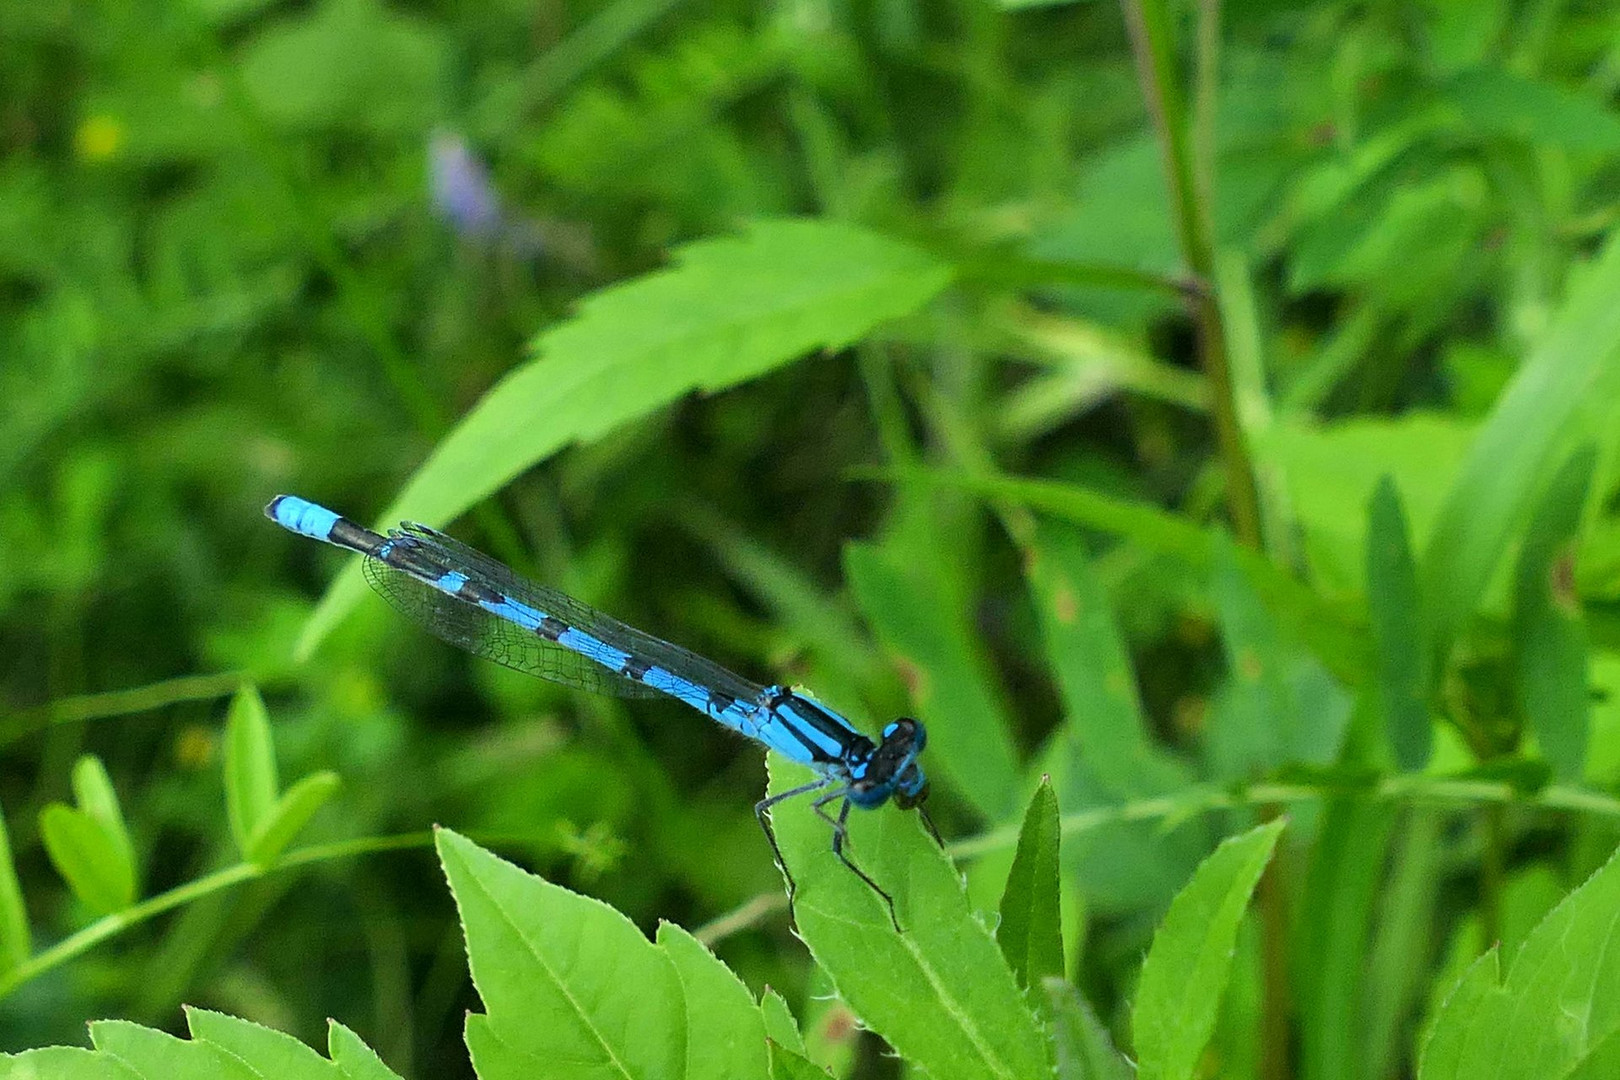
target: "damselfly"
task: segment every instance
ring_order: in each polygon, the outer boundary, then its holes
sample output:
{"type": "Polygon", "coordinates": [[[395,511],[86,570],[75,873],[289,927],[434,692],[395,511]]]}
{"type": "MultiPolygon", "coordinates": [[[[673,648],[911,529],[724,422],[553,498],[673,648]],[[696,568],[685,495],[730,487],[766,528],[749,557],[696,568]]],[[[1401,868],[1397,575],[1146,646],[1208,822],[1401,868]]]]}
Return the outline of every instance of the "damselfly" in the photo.
{"type": "Polygon", "coordinates": [[[902,810],[918,806],[928,794],[928,780],[918,760],[927,740],[922,722],[905,716],[886,725],[877,743],[857,730],[849,721],[799,688],[757,685],[689,651],[632,628],[556,590],[524,579],[506,566],[429,527],[407,521],[384,537],[299,496],[281,495],[267,504],[266,516],[290,531],[361,554],[366,580],[391,605],[435,635],[478,656],[562,685],[624,697],[668,695],[817,773],[816,780],[759,800],[754,810],[793,891],[795,887],[771,827],[769,810],[784,799],[815,794],[812,809],[832,827],[832,852],[883,899],[898,930],[892,896],[848,857],[846,824],[851,807],[877,808],[892,798],[902,810]]]}

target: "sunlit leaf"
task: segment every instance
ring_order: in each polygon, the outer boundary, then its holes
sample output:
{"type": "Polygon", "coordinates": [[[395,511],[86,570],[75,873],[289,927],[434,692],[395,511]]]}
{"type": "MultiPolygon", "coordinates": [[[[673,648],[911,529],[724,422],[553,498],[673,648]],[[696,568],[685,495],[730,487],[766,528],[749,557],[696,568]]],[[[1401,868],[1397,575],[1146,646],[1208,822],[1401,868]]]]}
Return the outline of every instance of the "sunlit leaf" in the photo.
{"type": "Polygon", "coordinates": [[[278,800],[256,834],[251,837],[245,854],[249,861],[264,863],[273,860],[303,829],[314,815],[330,798],[341,784],[340,778],[333,772],[320,772],[304,777],[290,787],[278,800]]]}
{"type": "Polygon", "coordinates": [[[764,1019],[744,984],[692,935],[671,923],[660,924],[655,941],[674,964],[684,991],[686,1018],[687,1077],[746,1080],[765,1076],[770,1068],[764,1019]]]}
{"type": "Polygon", "coordinates": [[[1171,905],[1154,936],[1153,945],[1143,965],[1133,1009],[1133,1029],[1140,1080],[1190,1080],[1214,1029],[1221,997],[1227,982],[1239,924],[1286,821],[1279,819],[1224,841],[1205,861],[1171,905]]]}
{"type": "Polygon", "coordinates": [[[1424,1048],[1419,1071],[1420,1080],[1526,1080],[1562,1075],[1620,1027],[1620,857],[1618,853],[1581,886],[1569,894],[1527,937],[1509,966],[1505,980],[1499,984],[1493,950],[1466,973],[1438,1013],[1424,1048]]]}
{"type": "Polygon", "coordinates": [[[1064,962],[1060,904],[1059,856],[1060,826],[1057,801],[1049,778],[1043,778],[1026,811],[1012,868],[1000,905],[1001,919],[995,936],[1018,982],[1027,989],[1037,987],[1046,976],[1062,975],[1064,962]]]}
{"type": "MultiPolygon", "coordinates": [[[[873,811],[854,810],[849,825],[848,856],[892,896],[901,931],[895,930],[887,903],[831,853],[827,824],[800,798],[777,806],[772,817],[784,857],[798,884],[794,913],[801,936],[854,1013],[907,1060],[937,1080],[1043,1080],[1050,1073],[1040,1029],[992,935],[968,905],[961,879],[913,814],[889,805],[873,811]]],[[[810,779],[809,771],[772,756],[772,792],[779,792],[810,779]]]]}
{"type": "MultiPolygon", "coordinates": [[[[704,240],[677,251],[674,266],[593,294],[574,318],[536,339],[534,360],[507,374],[440,444],[380,519],[386,527],[407,518],[436,526],[449,520],[532,466],[572,443],[593,440],[692,391],[716,392],[754,378],[816,349],[841,349],[885,321],[914,311],[943,289],[952,277],[949,268],[910,246],[833,221],[758,221],[741,237],[704,240]]],[[[306,656],[363,593],[358,565],[351,565],[328,592],[304,632],[299,651],[306,656]]]]}
{"type": "Polygon", "coordinates": [[[674,1080],[684,1075],[687,1060],[685,1004],[677,966],[620,913],[596,900],[573,893],[500,860],[455,833],[440,829],[437,840],[438,852],[461,914],[474,983],[487,1012],[469,1019],[468,1042],[482,1077],[525,1074],[506,1071],[524,1061],[545,1062],[550,1076],[592,1078],[613,1075],[640,1080],[674,1080]],[[506,1064],[496,1070],[485,1069],[490,1054],[506,1064]]]}
{"type": "Polygon", "coordinates": [[[224,751],[225,790],[230,827],[239,851],[248,855],[252,838],[275,807],[279,787],[275,753],[267,711],[255,687],[246,684],[236,693],[227,716],[224,751]]]}
{"type": "Polygon", "coordinates": [[[1616,390],[1620,388],[1620,307],[1613,300],[1620,288],[1620,239],[1618,235],[1574,277],[1565,301],[1479,431],[1461,473],[1454,482],[1423,553],[1420,569],[1425,601],[1432,605],[1435,645],[1443,655],[1477,605],[1512,536],[1516,533],[1542,485],[1565,452],[1609,423],[1616,390]]]}

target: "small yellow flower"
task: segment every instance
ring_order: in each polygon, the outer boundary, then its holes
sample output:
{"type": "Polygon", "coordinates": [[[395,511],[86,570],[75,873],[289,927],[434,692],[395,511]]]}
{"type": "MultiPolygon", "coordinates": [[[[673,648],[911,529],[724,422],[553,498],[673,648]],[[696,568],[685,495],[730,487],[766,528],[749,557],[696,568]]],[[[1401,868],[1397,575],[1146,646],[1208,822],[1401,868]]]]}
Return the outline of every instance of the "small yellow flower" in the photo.
{"type": "Polygon", "coordinates": [[[117,118],[103,113],[85,118],[78,127],[75,138],[77,152],[82,159],[93,162],[107,160],[116,155],[124,139],[124,127],[117,118]]]}

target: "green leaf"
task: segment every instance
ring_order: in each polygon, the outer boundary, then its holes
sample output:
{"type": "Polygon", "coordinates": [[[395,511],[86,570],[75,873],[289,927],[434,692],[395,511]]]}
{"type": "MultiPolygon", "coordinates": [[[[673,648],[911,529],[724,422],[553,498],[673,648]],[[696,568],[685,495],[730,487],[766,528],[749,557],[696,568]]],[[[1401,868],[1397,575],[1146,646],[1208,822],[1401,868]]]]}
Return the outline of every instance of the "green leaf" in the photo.
{"type": "Polygon", "coordinates": [[[1402,771],[1419,771],[1426,765],[1432,750],[1433,730],[1426,702],[1431,683],[1430,656],[1418,591],[1417,573],[1399,492],[1387,474],[1379,483],[1368,507],[1367,572],[1368,604],[1379,677],[1377,690],[1394,759],[1402,771]]]}
{"type": "Polygon", "coordinates": [[[1326,766],[1336,758],[1349,720],[1351,701],[1313,658],[1285,641],[1263,598],[1255,589],[1235,546],[1223,533],[1217,544],[1211,580],[1211,594],[1219,620],[1230,672],[1207,722],[1208,757],[1217,776],[1242,780],[1263,774],[1280,764],[1301,762],[1326,766]]]}
{"type": "Polygon", "coordinates": [[[1345,798],[1329,800],[1324,808],[1298,908],[1299,920],[1294,940],[1297,959],[1294,994],[1300,1019],[1300,1074],[1313,1080],[1355,1080],[1365,1074],[1361,1063],[1367,1032],[1361,1024],[1346,1023],[1346,1018],[1365,1016],[1364,995],[1368,979],[1368,955],[1375,905],[1385,884],[1385,854],[1394,821],[1394,810],[1383,803],[1345,798]]]}
{"type": "Polygon", "coordinates": [[[829,1080],[830,1074],[804,1057],[772,1040],[769,1044],[769,1053],[770,1075],[774,1080],[829,1080]]]}
{"type": "MultiPolygon", "coordinates": [[[[794,912],[800,934],[851,1010],[913,1066],[936,1080],[1045,1080],[1050,1071],[1037,1022],[991,935],[969,906],[959,874],[921,827],[916,815],[891,806],[852,813],[846,855],[891,895],[902,932],[896,933],[885,901],[840,862],[830,849],[827,823],[811,810],[808,799],[795,799],[776,807],[772,819],[783,856],[798,885],[794,912]]],[[[772,792],[779,792],[812,779],[810,771],[771,757],[772,792]]]]}
{"type": "MultiPolygon", "coordinates": [[[[1110,496],[1073,484],[1049,480],[907,468],[893,475],[909,484],[932,484],[970,491],[989,499],[999,500],[1123,538],[1150,552],[1176,559],[1200,573],[1210,573],[1214,560],[1215,536],[1177,515],[1147,504],[1110,496]]],[[[1240,547],[1235,556],[1280,624],[1307,646],[1340,679],[1355,687],[1366,681],[1371,671],[1371,655],[1365,640],[1365,630],[1347,607],[1327,600],[1256,553],[1240,547]]]]}
{"type": "Polygon", "coordinates": [[[332,772],[324,771],[304,777],[290,787],[279,799],[259,830],[250,840],[245,855],[250,861],[262,864],[270,862],[279,855],[304,828],[313,816],[330,798],[342,784],[339,776],[332,772]]]}
{"type": "Polygon", "coordinates": [[[0,974],[10,970],[28,958],[32,950],[29,922],[11,849],[9,830],[3,812],[0,812],[0,974]]]}
{"type": "Polygon", "coordinates": [[[117,796],[105,768],[98,757],[86,755],[79,758],[74,765],[71,781],[78,807],[89,816],[102,824],[131,851],[131,862],[133,857],[126,827],[117,796]]]}
{"type": "Polygon", "coordinates": [[[267,711],[256,688],[249,683],[239,689],[232,702],[226,721],[224,764],[227,809],[231,830],[239,851],[250,859],[251,842],[275,806],[279,787],[275,754],[267,711]]]}
{"type": "Polygon", "coordinates": [[[1429,537],[1449,488],[1460,471],[1475,433],[1473,426],[1451,415],[1412,411],[1397,417],[1357,416],[1319,424],[1278,423],[1254,435],[1253,446],[1257,462],[1280,471],[1286,479],[1286,496],[1301,533],[1310,579],[1323,595],[1365,594],[1369,538],[1367,510],[1379,486],[1387,476],[1398,488],[1414,551],[1429,537]]]}
{"type": "Polygon", "coordinates": [[[929,729],[928,765],[990,820],[1006,820],[1016,813],[1020,786],[1014,752],[985,657],[959,603],[955,602],[940,575],[902,567],[892,551],[869,544],[850,544],[845,549],[846,574],[860,606],[885,649],[899,664],[919,716],[929,729]]]}
{"type": "Polygon", "coordinates": [[[168,1034],[125,1021],[94,1021],[90,1025],[91,1040],[98,1051],[124,1065],[144,1080],[265,1080],[236,1058],[207,1043],[180,1039],[168,1034]]]}
{"type": "MultiPolygon", "coordinates": [[[[756,221],[742,237],[703,240],[678,250],[673,267],[603,290],[584,302],[577,316],[535,340],[536,359],[510,373],[452,430],[380,519],[386,526],[407,518],[434,525],[447,521],[534,465],[574,442],[591,441],[694,390],[713,392],[754,379],[815,349],[839,349],[867,335],[875,326],[918,309],[949,284],[951,269],[908,245],[830,220],[756,221]]],[[[306,656],[351,608],[363,591],[358,565],[351,565],[328,592],[306,627],[298,651],[306,656]]]]}
{"type": "Polygon", "coordinates": [[[1473,132],[1489,137],[1515,139],[1537,150],[1555,148],[1608,154],[1620,149],[1620,124],[1605,101],[1575,93],[1548,82],[1525,78],[1501,67],[1482,67],[1459,74],[1444,91],[1444,99],[1473,132]]]}
{"type": "Polygon", "coordinates": [[[368,1046],[350,1029],[334,1020],[328,1020],[328,1055],[341,1071],[346,1080],[403,1080],[399,1075],[389,1068],[374,1051],[368,1046]]]}
{"type": "Polygon", "coordinates": [[[186,1012],[188,1027],[193,1040],[211,1044],[236,1059],[263,1080],[289,1080],[308,1077],[312,1080],[341,1080],[343,1071],[295,1038],[263,1026],[217,1012],[187,1007],[186,1012]]]}
{"type": "Polygon", "coordinates": [[[139,1080],[139,1075],[116,1060],[91,1050],[77,1047],[48,1047],[26,1051],[16,1054],[0,1054],[0,1080],[139,1080]]]}
{"type": "Polygon", "coordinates": [[[1616,1028],[1603,1037],[1561,1080],[1611,1080],[1620,1074],[1620,1028],[1616,1028]]]}
{"type": "Polygon", "coordinates": [[[806,1047],[797,1022],[788,1004],[774,988],[767,987],[761,997],[761,1010],[767,1034],[772,1041],[801,1054],[805,1053],[806,1047]]]}
{"type": "Polygon", "coordinates": [[[487,1018],[469,1017],[467,1036],[479,1074],[489,1080],[499,1075],[537,1075],[522,1060],[545,1063],[545,1075],[564,1080],[568,1077],[670,1080],[683,1076],[687,1059],[683,989],[675,964],[620,913],[597,900],[575,894],[506,863],[453,832],[441,829],[436,836],[439,855],[461,914],[474,983],[487,1010],[487,1018]],[[505,1072],[507,1066],[529,1068],[528,1072],[505,1072]]]}
{"type": "Polygon", "coordinates": [[[1076,527],[1043,519],[1025,548],[1027,575],[1040,619],[1046,655],[1057,680],[1065,708],[1064,737],[1093,765],[1098,776],[1120,797],[1157,795],[1185,780],[1179,769],[1155,749],[1144,722],[1129,655],[1110,610],[1106,591],[1093,570],[1076,527]]]}
{"type": "Polygon", "coordinates": [[[133,903],[138,891],[133,849],[111,782],[99,760],[87,755],[74,764],[73,784],[78,808],[55,802],[45,807],[40,816],[41,836],[50,859],[77,896],[91,910],[104,914],[120,910],[133,903]]]}
{"type": "Polygon", "coordinates": [[[1466,1073],[1461,1071],[1470,1018],[1488,1005],[1499,980],[1499,956],[1497,947],[1492,946],[1469,966],[1447,996],[1422,1041],[1418,1071],[1419,1080],[1461,1079],[1466,1073]]]}
{"type": "Polygon", "coordinates": [[[1382,896],[1369,951],[1364,1000],[1364,1076],[1389,1077],[1397,1061],[1405,1061],[1412,1049],[1407,1020],[1432,976],[1427,960],[1438,897],[1437,885],[1444,848],[1442,829],[1451,816],[1429,807],[1408,808],[1395,828],[1391,866],[1382,887],[1382,896]]]}
{"type": "Polygon", "coordinates": [[[813,969],[808,987],[803,1056],[839,1078],[849,1077],[855,1068],[862,1030],[857,1018],[845,1002],[838,998],[831,981],[822,968],[813,969]]]}
{"type": "Polygon", "coordinates": [[[1584,771],[1591,707],[1588,673],[1588,640],[1575,587],[1575,545],[1597,458],[1590,446],[1574,454],[1549,483],[1538,508],[1528,526],[1516,573],[1514,633],[1518,702],[1556,776],[1565,781],[1580,781],[1584,771]]]}
{"type": "Polygon", "coordinates": [[[1483,425],[1439,515],[1424,552],[1421,569],[1422,593],[1431,609],[1435,651],[1443,658],[1476,606],[1509,543],[1547,477],[1567,449],[1596,434],[1608,423],[1620,380],[1620,306],[1613,299],[1620,291],[1620,237],[1618,233],[1578,276],[1565,301],[1483,425]]]}
{"type": "Polygon", "coordinates": [[[1620,853],[1615,853],[1601,869],[1568,896],[1530,933],[1514,957],[1504,982],[1498,986],[1495,962],[1480,962],[1469,970],[1438,1012],[1420,1064],[1419,1080],[1531,1080],[1563,1074],[1620,1026],[1620,853]]]}
{"type": "Polygon", "coordinates": [[[1176,897],[1159,927],[1141,972],[1132,1014],[1140,1080],[1191,1080],[1198,1060],[1213,1031],[1222,993],[1227,981],[1240,922],[1286,822],[1281,818],[1224,841],[1200,866],[1189,883],[1176,897]]]}
{"type": "Polygon", "coordinates": [[[0,1056],[0,1080],[168,1080],[400,1080],[351,1031],[332,1021],[329,1027],[332,1062],[292,1037],[254,1023],[205,1010],[187,1009],[191,1041],[124,1021],[99,1021],[89,1025],[95,1051],[58,1047],[0,1056]]]}
{"type": "Polygon", "coordinates": [[[675,924],[661,923],[655,941],[673,963],[683,986],[686,1016],[687,1077],[698,1078],[750,1080],[765,1076],[770,1070],[765,1024],[760,1010],[741,981],[698,940],[675,924]]]}
{"type": "Polygon", "coordinates": [[[423,133],[433,122],[446,69],[440,38],[419,21],[389,11],[376,0],[326,0],[307,15],[279,21],[250,36],[240,63],[242,80],[265,115],[285,125],[423,133]],[[368,42],[364,51],[352,48],[356,40],[368,42]]]}
{"type": "Polygon", "coordinates": [[[1133,1071],[1115,1048],[1106,1029],[1097,1018],[1089,1004],[1076,988],[1061,978],[1049,977],[1042,981],[1047,999],[1054,1050],[1057,1080],[1132,1080],[1133,1071]]]}
{"type": "Polygon", "coordinates": [[[1043,777],[1029,804],[1022,827],[1012,868],[1002,897],[997,938],[1000,948],[1021,987],[1034,988],[1044,977],[1063,974],[1064,960],[1061,924],[1059,861],[1060,825],[1058,805],[1049,777],[1043,777]]]}
{"type": "MultiPolygon", "coordinates": [[[[549,1064],[547,1060],[518,1048],[496,1033],[487,1015],[469,1012],[466,1017],[464,1037],[475,1072],[481,1080],[528,1080],[533,1077],[549,1075],[549,1064]]],[[[610,1064],[606,1067],[598,1066],[590,1070],[590,1075],[624,1076],[624,1072],[610,1064]]]]}

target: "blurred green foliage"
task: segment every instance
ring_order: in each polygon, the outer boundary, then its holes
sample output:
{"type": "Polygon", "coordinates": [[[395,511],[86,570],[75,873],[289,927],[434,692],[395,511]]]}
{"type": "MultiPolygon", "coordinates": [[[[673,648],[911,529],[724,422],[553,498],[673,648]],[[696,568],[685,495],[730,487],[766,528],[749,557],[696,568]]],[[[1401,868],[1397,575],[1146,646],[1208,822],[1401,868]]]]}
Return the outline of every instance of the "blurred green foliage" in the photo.
{"type": "MultiPolygon", "coordinates": [[[[1025,806],[1046,774],[1064,823],[1058,906],[1023,866],[1016,901],[1045,920],[1020,969],[1074,1062],[1174,1007],[1175,970],[1142,971],[1155,926],[1194,894],[1229,896],[1217,937],[1236,950],[1194,1039],[1157,1037],[1162,1059],[1231,1078],[1412,1076],[1428,1018],[1487,1031],[1561,924],[1540,919],[1605,861],[1620,836],[1620,111],[1620,15],[1607,3],[1143,4],[784,0],[768,5],[599,0],[580,5],[164,0],[139,6],[48,0],[0,5],[0,797],[0,1050],[84,1042],[84,1020],[109,1015],[180,1031],[182,1002],[237,1014],[314,1042],[336,1016],[405,1076],[469,1076],[462,1014],[477,1006],[457,917],[426,830],[439,822],[652,928],[660,918],[697,930],[755,993],[784,1065],[879,1077],[892,1069],[849,1014],[885,1016],[874,983],[848,980],[867,938],[795,940],[751,805],[766,785],[760,752],[672,703],[590,700],[462,656],[363,596],[334,553],[282,533],[259,515],[270,495],[293,490],[366,521],[457,519],[457,533],[530,574],[754,677],[803,682],[871,729],[904,712],[930,724],[935,818],[961,858],[973,911],[999,911],[1025,806]],[[1287,803],[1291,822],[1247,920],[1248,876],[1208,880],[1215,843],[1287,803]],[[132,925],[78,940],[100,914],[164,898],[132,925]],[[1170,61],[1156,69],[1132,50],[1133,17],[1170,61]],[[1062,947],[1072,986],[1034,986],[1062,947]],[[1241,476],[1259,491],[1246,526],[1241,476]]],[[[922,1015],[880,1030],[917,1061],[933,1052],[922,1015]]],[[[1560,918],[1601,926],[1613,875],[1560,918]]],[[[193,1035],[220,1042],[242,1032],[194,1011],[193,1035]]],[[[670,929],[656,947],[708,970],[670,929]]]]}

